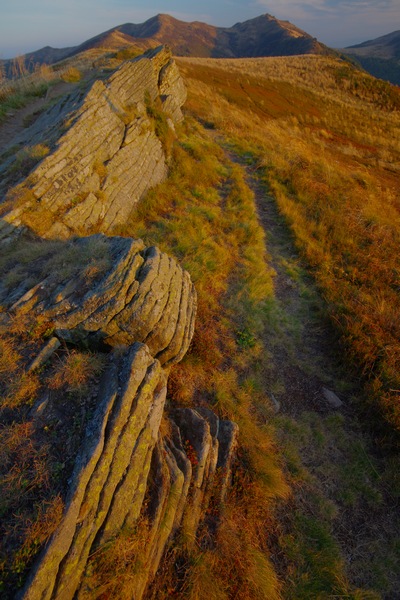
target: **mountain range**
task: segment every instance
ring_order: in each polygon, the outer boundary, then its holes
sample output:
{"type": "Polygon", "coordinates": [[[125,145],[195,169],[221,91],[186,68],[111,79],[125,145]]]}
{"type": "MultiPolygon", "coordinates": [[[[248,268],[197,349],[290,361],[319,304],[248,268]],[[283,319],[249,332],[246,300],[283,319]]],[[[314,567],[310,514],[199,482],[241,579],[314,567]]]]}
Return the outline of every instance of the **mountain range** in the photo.
{"type": "MultiPolygon", "coordinates": [[[[159,14],[140,24],[126,23],[112,28],[88,40],[77,46],[60,49],[52,48],[48,46],[24,55],[26,65],[51,64],[76,55],[84,51],[99,47],[115,50],[128,46],[135,46],[139,49],[143,50],[163,44],[169,45],[176,56],[190,56],[223,58],[277,56],[284,56],[302,54],[333,54],[332,50],[304,31],[287,21],[281,21],[270,15],[266,14],[228,28],[214,26],[199,22],[184,22],[165,14],[159,14]]],[[[4,62],[7,71],[12,61],[8,60],[4,62]]]]}
{"type": "MultiPolygon", "coordinates": [[[[267,14],[236,24],[231,27],[217,27],[201,22],[184,22],[165,14],[159,14],[140,24],[126,23],[112,28],[89,39],[77,46],[58,49],[47,46],[23,56],[27,70],[33,70],[36,65],[51,64],[70,58],[89,50],[102,48],[114,51],[131,46],[141,52],[149,48],[153,48],[161,44],[167,44],[176,56],[187,56],[221,58],[241,58],[311,54],[326,55],[348,55],[373,75],[400,85],[400,31],[396,31],[388,35],[340,50],[331,49],[288,21],[279,20],[267,14]]],[[[2,61],[6,75],[11,77],[13,60],[2,61]]]]}

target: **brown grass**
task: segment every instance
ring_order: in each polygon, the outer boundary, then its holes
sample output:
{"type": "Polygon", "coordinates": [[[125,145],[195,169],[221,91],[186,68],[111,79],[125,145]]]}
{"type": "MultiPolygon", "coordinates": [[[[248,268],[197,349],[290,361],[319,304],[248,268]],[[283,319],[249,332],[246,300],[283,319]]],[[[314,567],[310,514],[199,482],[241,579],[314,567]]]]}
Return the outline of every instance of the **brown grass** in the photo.
{"type": "Polygon", "coordinates": [[[400,125],[399,96],[397,89],[340,64],[336,59],[298,57],[290,62],[284,59],[262,59],[244,61],[181,60],[188,83],[195,91],[189,102],[190,110],[210,121],[234,139],[240,152],[249,154],[275,195],[280,208],[293,230],[298,246],[314,270],[316,279],[330,307],[333,321],[340,330],[350,358],[358,365],[366,382],[369,399],[375,401],[375,407],[395,428],[400,428],[398,392],[400,388],[399,335],[396,316],[400,309],[398,290],[398,249],[400,232],[400,198],[396,182],[400,165],[400,149],[398,138],[400,125]]]}
{"type": "Polygon", "coordinates": [[[49,378],[48,385],[50,389],[60,390],[62,389],[68,392],[73,392],[81,394],[87,394],[89,390],[89,386],[93,379],[100,371],[104,363],[104,361],[101,355],[90,353],[84,353],[74,350],[67,352],[63,358],[55,368],[49,378]]]}

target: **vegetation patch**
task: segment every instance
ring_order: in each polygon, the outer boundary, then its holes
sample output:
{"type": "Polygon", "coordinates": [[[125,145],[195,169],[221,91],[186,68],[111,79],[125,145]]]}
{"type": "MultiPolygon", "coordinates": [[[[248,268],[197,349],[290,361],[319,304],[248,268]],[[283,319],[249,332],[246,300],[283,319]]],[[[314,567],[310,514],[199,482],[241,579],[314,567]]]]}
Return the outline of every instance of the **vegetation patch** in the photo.
{"type": "MultiPolygon", "coordinates": [[[[336,70],[342,67],[336,58],[296,57],[289,61],[283,58],[228,61],[180,59],[189,87],[188,110],[213,129],[213,135],[222,139],[275,197],[280,213],[291,230],[294,241],[325,300],[325,305],[347,351],[348,372],[357,365],[366,394],[359,393],[356,405],[366,429],[375,422],[374,436],[366,443],[357,428],[353,444],[348,437],[345,465],[337,458],[342,438],[326,434],[321,416],[311,436],[314,443],[301,446],[302,425],[293,421],[293,444],[285,449],[286,463],[293,496],[281,513],[277,512],[276,537],[281,559],[277,564],[278,571],[286,582],[284,597],[379,597],[380,592],[392,594],[399,574],[383,577],[385,557],[391,565],[397,560],[395,551],[385,549],[398,547],[398,529],[389,531],[397,496],[388,491],[384,482],[393,476],[393,489],[398,489],[393,467],[399,461],[388,449],[396,440],[382,424],[382,417],[398,428],[398,333],[393,316],[398,313],[397,255],[400,201],[396,182],[400,148],[396,140],[400,122],[396,107],[397,91],[374,82],[373,78],[350,68],[338,83],[336,70]],[[359,548],[354,548],[354,566],[344,560],[352,541],[338,531],[339,523],[366,532],[359,548]],[[243,83],[247,74],[258,76],[258,87],[265,87],[264,106],[260,105],[260,92],[243,83]],[[273,108],[288,84],[292,86],[291,107],[273,108]],[[374,518],[387,533],[376,544],[377,553],[365,551],[376,535],[374,518]],[[330,469],[316,450],[325,446],[325,435],[330,441],[330,469]],[[325,489],[336,480],[337,490],[325,489]],[[314,456],[315,464],[309,464],[310,456],[314,456]],[[368,577],[370,569],[377,577],[368,577]]],[[[277,334],[296,340],[296,324],[287,318],[272,300],[266,306],[267,323],[277,326],[277,334]]],[[[302,280],[301,273],[288,263],[282,265],[293,282],[302,280]]],[[[351,431],[353,419],[338,426],[338,430],[351,431]]],[[[296,283],[295,288],[307,298],[309,291],[296,283]]],[[[276,351],[282,351],[282,343],[277,339],[276,351]]],[[[278,433],[285,425],[277,420],[278,433]]],[[[295,369],[297,357],[290,355],[295,369]]]]}
{"type": "Polygon", "coordinates": [[[168,122],[168,118],[162,107],[161,99],[158,97],[153,102],[148,94],[145,97],[145,103],[147,115],[151,120],[154,125],[154,129],[155,133],[160,140],[167,157],[169,157],[171,153],[173,143],[175,139],[175,133],[174,131],[168,122]]]}

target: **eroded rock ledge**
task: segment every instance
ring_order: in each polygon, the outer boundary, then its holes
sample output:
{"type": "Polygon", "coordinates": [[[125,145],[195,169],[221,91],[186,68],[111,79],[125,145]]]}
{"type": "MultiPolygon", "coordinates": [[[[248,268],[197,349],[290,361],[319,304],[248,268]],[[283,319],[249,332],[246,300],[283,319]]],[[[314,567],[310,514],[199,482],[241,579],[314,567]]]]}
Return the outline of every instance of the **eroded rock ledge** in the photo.
{"type": "MultiPolygon", "coordinates": [[[[45,347],[30,368],[40,368],[42,356],[46,361],[59,347],[55,338],[85,348],[114,348],[108,355],[108,365],[100,383],[96,411],[90,423],[71,479],[63,517],[60,525],[44,550],[31,574],[21,597],[26,600],[65,599],[95,595],[85,575],[90,556],[124,529],[132,530],[140,518],[149,523],[141,559],[143,567],[132,574],[135,600],[142,598],[148,584],[155,575],[167,543],[180,527],[189,543],[193,542],[211,497],[218,503],[223,500],[230,477],[231,464],[237,441],[237,426],[229,421],[222,421],[208,408],[170,410],[168,433],[160,435],[160,423],[163,416],[169,367],[180,360],[187,350],[193,335],[196,309],[196,292],[189,276],[174,260],[154,247],[146,249],[142,240],[98,235],[58,243],[57,250],[51,243],[53,264],[59,265],[73,261],[73,267],[51,269],[46,277],[31,288],[24,282],[11,292],[4,289],[0,296],[10,312],[20,311],[38,315],[54,326],[55,336],[45,347]]],[[[31,272],[41,274],[50,265],[40,257],[30,263],[31,272]]]]}
{"type": "MultiPolygon", "coordinates": [[[[168,115],[169,127],[182,118],[180,107],[187,96],[181,78],[169,52],[160,48],[125,64],[104,81],[96,81],[86,95],[79,92],[57,104],[25,131],[18,143],[34,145],[47,140],[51,152],[12,193],[14,207],[0,220],[0,240],[7,242],[30,229],[42,237],[22,277],[13,278],[14,260],[9,261],[10,276],[0,283],[0,302],[11,315],[16,312],[39,316],[54,330],[54,337],[43,345],[26,370],[37,370],[56,357],[61,342],[105,353],[107,364],[97,390],[90,395],[98,400],[69,481],[62,521],[40,554],[19,597],[25,600],[67,600],[99,596],[88,575],[91,556],[113,540],[121,531],[133,531],[137,523],[147,522],[145,538],[141,542],[141,568],[132,570],[129,597],[140,600],[156,573],[166,546],[180,527],[189,543],[195,543],[196,534],[211,498],[217,503],[223,501],[229,481],[239,428],[229,421],[222,421],[205,406],[194,409],[169,407],[167,418],[164,413],[169,368],[184,357],[193,336],[196,311],[196,292],[189,276],[176,261],[154,247],[146,248],[141,240],[106,236],[117,223],[122,223],[146,190],[167,176],[166,157],[161,139],[157,137],[151,115],[161,107],[168,115]],[[86,235],[93,228],[104,233],[86,235]],[[160,422],[168,423],[161,434],[160,422]],[[66,130],[60,138],[60,124],[66,130]]],[[[6,177],[12,163],[11,157],[0,166],[0,174],[6,177]]],[[[48,403],[38,399],[42,412],[48,403]]]]}
{"type": "MultiPolygon", "coordinates": [[[[49,239],[66,239],[75,234],[84,234],[94,229],[107,233],[115,226],[123,224],[138,200],[151,188],[167,177],[167,160],[162,139],[157,136],[153,114],[155,109],[171,130],[182,118],[181,108],[186,98],[186,89],[169,51],[161,47],[133,60],[126,62],[105,80],[96,80],[86,94],[78,92],[58,103],[39,118],[32,127],[11,142],[10,148],[22,146],[27,154],[39,145],[46,146],[51,151],[31,172],[26,180],[7,194],[14,205],[0,223],[0,240],[27,227],[49,239]]],[[[0,177],[6,182],[8,172],[19,170],[13,152],[11,157],[4,161],[0,168],[0,177]]]]}
{"type": "MultiPolygon", "coordinates": [[[[107,237],[100,234],[86,238],[79,238],[58,247],[61,265],[63,255],[71,257],[74,261],[72,274],[65,275],[62,270],[54,270],[43,280],[27,291],[24,283],[9,296],[13,301],[12,310],[19,309],[32,314],[39,314],[54,325],[58,338],[82,347],[97,349],[101,346],[130,345],[137,341],[145,343],[154,357],[165,367],[180,360],[186,352],[193,334],[196,309],[196,293],[188,273],[182,270],[176,261],[154,247],[146,248],[141,240],[118,237],[107,237]]],[[[31,261],[30,269],[35,271],[35,261],[31,261]]]]}

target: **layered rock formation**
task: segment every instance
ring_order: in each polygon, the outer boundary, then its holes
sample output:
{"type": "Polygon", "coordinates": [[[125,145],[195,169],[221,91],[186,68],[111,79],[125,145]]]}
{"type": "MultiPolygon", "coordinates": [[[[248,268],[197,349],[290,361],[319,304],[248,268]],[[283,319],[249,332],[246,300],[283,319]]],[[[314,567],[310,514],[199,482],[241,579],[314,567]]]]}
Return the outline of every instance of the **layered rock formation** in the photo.
{"type": "MultiPolygon", "coordinates": [[[[59,252],[66,256],[82,257],[67,276],[61,271],[56,271],[27,291],[24,283],[8,296],[9,312],[20,311],[39,315],[55,327],[55,335],[34,360],[29,369],[39,368],[59,346],[59,339],[85,347],[113,347],[99,387],[96,412],[90,422],[70,483],[64,514],[60,525],[43,552],[25,587],[23,599],[72,599],[76,593],[88,597],[84,575],[90,555],[124,529],[132,529],[140,518],[146,517],[149,527],[142,559],[142,568],[132,575],[136,599],[142,598],[148,584],[155,575],[167,543],[180,526],[189,542],[194,543],[197,530],[212,495],[217,502],[222,501],[228,484],[233,453],[237,442],[237,426],[227,421],[222,421],[209,409],[175,409],[170,415],[169,433],[161,437],[159,430],[165,402],[169,366],[181,359],[189,346],[193,333],[196,308],[196,293],[189,277],[175,261],[155,248],[145,248],[141,241],[99,235],[60,244],[59,252]],[[88,279],[88,265],[96,272],[88,279]],[[101,262],[94,262],[100,251],[101,262]]],[[[32,271],[40,271],[32,260],[32,271]]]]}
{"type": "MultiPolygon", "coordinates": [[[[186,98],[186,91],[178,70],[168,50],[161,47],[131,61],[126,62],[105,80],[96,80],[86,94],[80,91],[61,101],[40,117],[31,128],[12,141],[9,148],[22,147],[27,156],[34,155],[39,144],[51,152],[30,172],[28,179],[7,194],[14,205],[0,223],[0,239],[10,236],[12,229],[30,228],[45,238],[63,239],[95,230],[109,233],[114,226],[124,223],[137,201],[152,187],[163,180],[167,174],[167,159],[163,146],[163,140],[157,136],[155,118],[163,119],[165,126],[171,126],[182,119],[181,107],[186,98]]],[[[6,149],[3,154],[8,157],[0,168],[3,184],[18,171],[18,156],[6,149]]]]}
{"type": "MultiPolygon", "coordinates": [[[[32,568],[20,597],[26,600],[41,600],[98,597],[98,593],[90,579],[91,558],[123,531],[133,533],[138,523],[146,522],[145,536],[139,539],[141,567],[131,572],[129,597],[140,600],[157,570],[168,542],[181,527],[189,544],[193,543],[211,497],[218,506],[226,493],[238,433],[236,424],[221,420],[204,406],[196,409],[169,407],[165,414],[169,368],[184,357],[193,336],[197,296],[189,275],[174,260],[154,247],[146,248],[142,241],[100,234],[63,240],[94,226],[105,233],[125,218],[145,190],[166,175],[166,159],[162,145],[151,126],[149,104],[158,101],[171,119],[178,120],[185,93],[178,70],[165,50],[156,50],[137,60],[126,63],[107,80],[94,83],[88,94],[71,97],[54,107],[29,131],[36,144],[41,126],[53,150],[15,191],[28,190],[28,198],[3,217],[0,234],[6,242],[30,228],[46,238],[62,238],[57,241],[40,240],[17,285],[11,275],[16,263],[9,260],[9,272],[0,284],[0,302],[10,316],[16,313],[40,317],[54,334],[44,343],[26,369],[39,372],[47,362],[57,360],[61,342],[104,354],[106,365],[101,380],[91,394],[96,404],[69,480],[62,519],[32,568]],[[58,124],[68,116],[67,132],[56,142],[58,124]],[[168,423],[161,434],[160,422],[168,423]],[[72,202],[77,193],[80,201],[72,202]]],[[[32,412],[34,419],[43,419],[51,402],[38,399],[40,409],[32,412]]],[[[8,173],[11,165],[5,161],[3,172],[8,173]]]]}
{"type": "MultiPolygon", "coordinates": [[[[26,284],[22,284],[8,296],[8,301],[16,299],[11,308],[40,315],[53,323],[58,337],[81,347],[96,349],[103,346],[130,345],[137,341],[145,343],[153,355],[165,367],[180,360],[186,352],[193,334],[196,309],[196,294],[189,275],[171,258],[154,247],[146,248],[141,240],[98,235],[87,238],[80,238],[59,247],[60,255],[73,256],[75,261],[73,272],[67,276],[61,271],[54,271],[29,290],[25,290],[26,284]],[[95,262],[100,251],[102,259],[95,262]]],[[[31,261],[30,269],[35,271],[35,261],[31,261]]]]}

